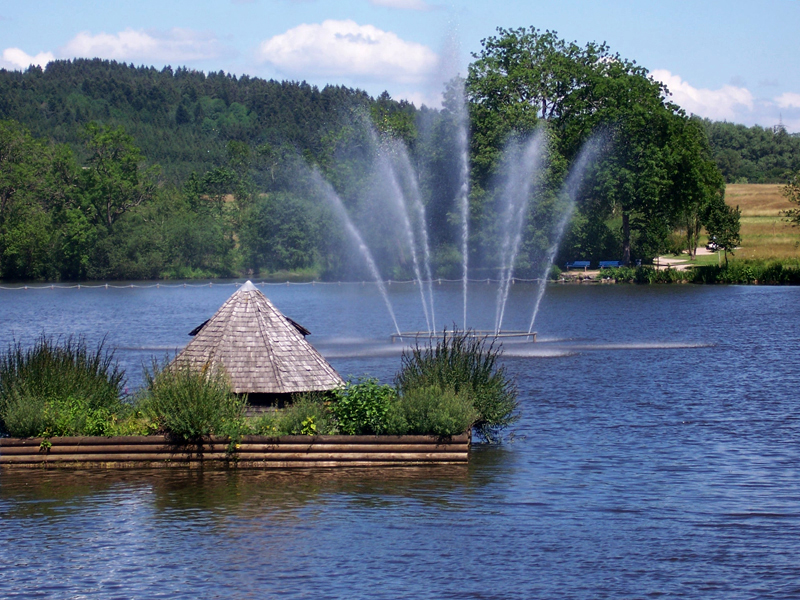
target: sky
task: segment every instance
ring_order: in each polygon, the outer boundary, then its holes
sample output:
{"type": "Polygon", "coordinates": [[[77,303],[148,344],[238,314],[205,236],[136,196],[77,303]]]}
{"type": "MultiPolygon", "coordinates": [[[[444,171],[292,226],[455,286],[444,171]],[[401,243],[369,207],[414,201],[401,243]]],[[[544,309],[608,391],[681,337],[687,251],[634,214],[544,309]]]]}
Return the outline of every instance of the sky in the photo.
{"type": "Polygon", "coordinates": [[[444,82],[457,74],[465,75],[473,53],[481,52],[481,40],[497,34],[497,28],[533,27],[554,31],[569,42],[606,42],[612,51],[649,69],[652,77],[666,83],[672,95],[670,99],[690,113],[716,120],[771,127],[782,123],[790,133],[800,131],[800,0],[551,0],[543,3],[537,0],[221,0],[25,0],[0,0],[0,68],[23,70],[33,63],[44,67],[49,60],[82,57],[111,59],[137,65],[172,66],[282,80],[306,81],[320,87],[330,83],[363,89],[375,96],[386,90],[395,98],[439,107],[444,82]]]}

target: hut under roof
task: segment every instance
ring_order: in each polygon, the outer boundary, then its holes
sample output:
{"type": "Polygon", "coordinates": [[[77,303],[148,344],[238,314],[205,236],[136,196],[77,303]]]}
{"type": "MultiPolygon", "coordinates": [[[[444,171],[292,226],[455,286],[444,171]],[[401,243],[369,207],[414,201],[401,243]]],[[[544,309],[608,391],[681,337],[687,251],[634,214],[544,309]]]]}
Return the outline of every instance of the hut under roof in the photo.
{"type": "Polygon", "coordinates": [[[197,369],[222,367],[230,379],[234,392],[249,395],[250,404],[281,404],[289,394],[313,391],[329,391],[343,386],[344,382],[337,372],[305,338],[309,331],[282,314],[251,282],[247,280],[220,308],[208,321],[193,331],[194,339],[180,352],[175,361],[197,369]]]}

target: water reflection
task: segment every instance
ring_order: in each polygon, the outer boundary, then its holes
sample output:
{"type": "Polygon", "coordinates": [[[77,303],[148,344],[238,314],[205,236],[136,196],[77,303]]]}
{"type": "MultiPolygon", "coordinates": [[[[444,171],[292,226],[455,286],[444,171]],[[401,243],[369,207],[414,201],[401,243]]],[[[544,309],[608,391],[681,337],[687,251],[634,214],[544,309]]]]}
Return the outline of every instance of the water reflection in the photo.
{"type": "Polygon", "coordinates": [[[257,469],[229,469],[168,467],[153,469],[108,469],[104,470],[56,469],[4,469],[0,489],[0,513],[4,518],[59,517],[64,506],[77,507],[105,502],[109,497],[144,495],[155,509],[168,511],[205,510],[222,513],[237,511],[247,512],[256,507],[270,506],[278,510],[290,510],[338,496],[348,497],[356,504],[367,506],[403,499],[444,507],[471,488],[491,485],[498,472],[492,468],[501,465],[505,449],[497,447],[478,449],[473,451],[471,465],[435,465],[420,467],[359,468],[327,470],[266,471],[257,469]]]}
{"type": "MultiPolygon", "coordinates": [[[[798,598],[797,566],[800,562],[800,420],[797,403],[800,364],[794,359],[800,337],[800,288],[574,286],[549,288],[537,320],[540,343],[507,346],[505,364],[520,388],[521,414],[513,440],[500,447],[474,448],[469,465],[462,467],[279,473],[174,469],[143,471],[0,470],[0,595],[4,598],[51,597],[236,598],[632,598],[656,596],[718,598],[798,598]]],[[[124,357],[140,360],[185,341],[185,333],[211,314],[231,292],[227,288],[218,298],[173,290],[129,291],[53,292],[46,306],[3,296],[0,312],[18,331],[58,333],[112,331],[124,357]]],[[[400,363],[397,347],[391,349],[382,301],[368,291],[331,288],[277,288],[267,293],[276,304],[326,342],[342,375],[366,373],[390,382],[400,363]]],[[[527,327],[532,289],[514,285],[505,318],[510,328],[527,327]]],[[[460,288],[435,287],[439,322],[461,321],[460,288]]],[[[419,329],[413,308],[419,296],[391,286],[402,329],[419,329]]],[[[486,285],[486,307],[493,307],[496,289],[486,285]]],[[[481,298],[470,299],[478,321],[481,298]]]]}

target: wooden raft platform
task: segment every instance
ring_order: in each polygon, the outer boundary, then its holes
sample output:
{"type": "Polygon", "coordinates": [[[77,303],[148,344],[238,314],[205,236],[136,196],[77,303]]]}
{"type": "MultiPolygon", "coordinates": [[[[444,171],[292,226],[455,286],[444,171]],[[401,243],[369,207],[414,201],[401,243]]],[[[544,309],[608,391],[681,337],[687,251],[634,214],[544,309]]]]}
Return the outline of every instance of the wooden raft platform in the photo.
{"type": "Polygon", "coordinates": [[[91,437],[53,437],[46,442],[41,438],[0,438],[0,467],[143,467],[166,466],[212,466],[244,468],[280,469],[330,468],[335,467],[375,467],[444,464],[464,464],[469,461],[470,433],[448,438],[432,436],[352,436],[346,435],[324,436],[245,436],[234,448],[226,438],[211,437],[198,444],[177,444],[164,436],[91,437]]]}

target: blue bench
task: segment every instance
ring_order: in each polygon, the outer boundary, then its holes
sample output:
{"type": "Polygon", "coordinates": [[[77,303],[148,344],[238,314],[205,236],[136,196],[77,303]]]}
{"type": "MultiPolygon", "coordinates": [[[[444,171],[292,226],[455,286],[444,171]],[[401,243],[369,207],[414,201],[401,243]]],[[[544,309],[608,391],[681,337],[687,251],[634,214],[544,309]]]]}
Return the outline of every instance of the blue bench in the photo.
{"type": "Polygon", "coordinates": [[[599,268],[601,269],[612,268],[617,268],[621,266],[623,266],[622,265],[621,261],[599,261],[599,268]]]}
{"type": "Polygon", "coordinates": [[[590,261],[572,261],[565,264],[566,269],[569,270],[573,268],[577,269],[581,268],[585,270],[588,269],[590,265],[590,261]]]}

